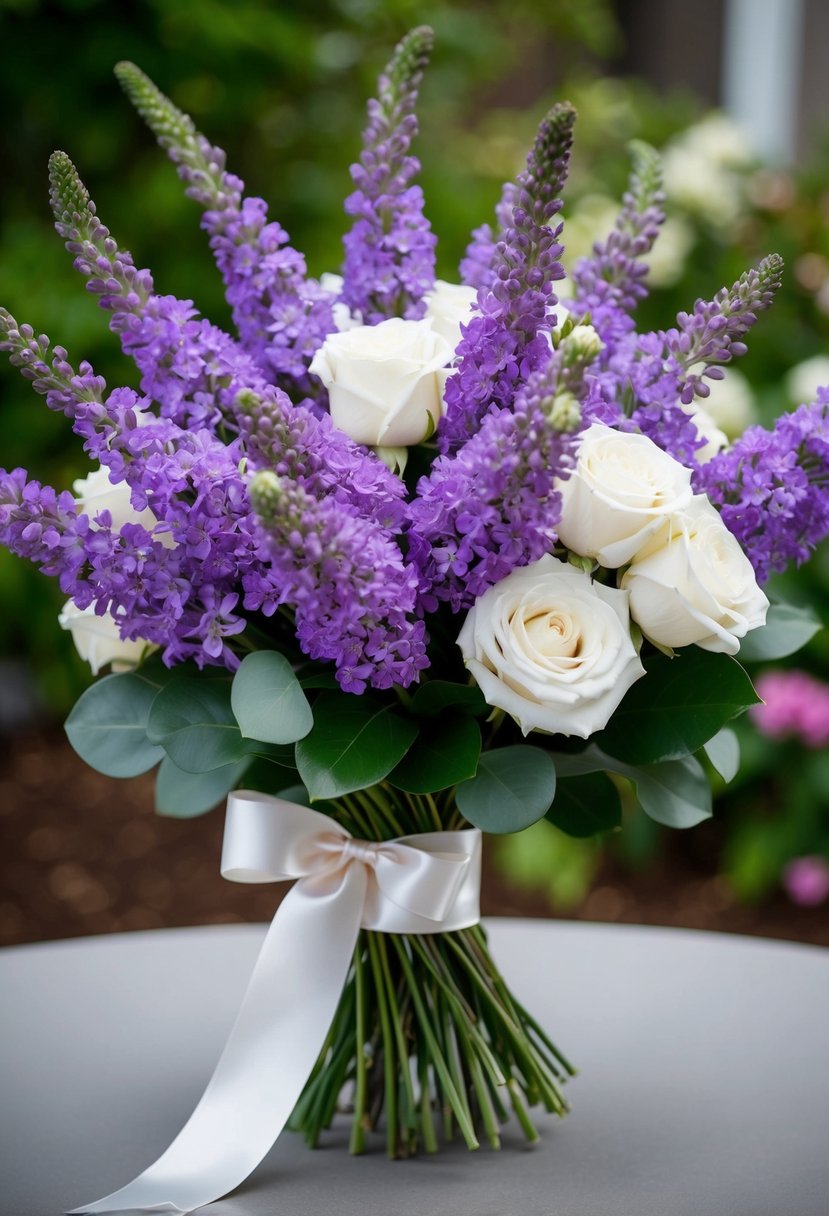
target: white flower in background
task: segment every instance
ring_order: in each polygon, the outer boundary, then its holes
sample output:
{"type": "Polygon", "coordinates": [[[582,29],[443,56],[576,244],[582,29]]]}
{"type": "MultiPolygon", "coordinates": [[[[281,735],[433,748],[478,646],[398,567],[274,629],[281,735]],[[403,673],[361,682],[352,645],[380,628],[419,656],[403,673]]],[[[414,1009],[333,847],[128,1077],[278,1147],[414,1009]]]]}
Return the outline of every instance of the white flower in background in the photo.
{"type": "Polygon", "coordinates": [[[592,582],[589,575],[549,555],[530,565],[516,570],[482,594],[468,614],[458,639],[466,666],[478,684],[488,704],[503,709],[514,718],[526,736],[532,729],[586,738],[605,726],[630,686],[645,673],[631,637],[627,593],[592,582]]]}
{"type": "MultiPolygon", "coordinates": [[[[749,382],[743,374],[729,365],[723,368],[723,378],[718,380],[704,380],[709,388],[709,396],[701,402],[701,407],[713,424],[730,439],[735,439],[750,425],[757,421],[755,398],[749,382]]],[[[702,371],[702,365],[698,364],[689,369],[693,374],[702,371]]]]}
{"type": "Polygon", "coordinates": [[[703,155],[714,165],[735,168],[744,168],[750,166],[753,160],[751,150],[742,127],[722,112],[711,112],[684,132],[684,141],[695,151],[703,155]]]}
{"type": "Polygon", "coordinates": [[[787,373],[785,381],[786,392],[790,402],[795,405],[810,403],[815,400],[818,388],[829,385],[829,357],[818,355],[797,364],[787,373]]]}
{"type": "Polygon", "coordinates": [[[669,199],[678,203],[716,228],[725,231],[730,230],[743,212],[747,181],[741,172],[751,164],[750,150],[740,128],[724,115],[712,114],[688,129],[669,143],[661,154],[665,190],[669,199]]]}
{"type": "Polygon", "coordinates": [[[757,583],[752,565],[705,495],[695,496],[687,509],[670,519],[635,557],[620,583],[630,593],[630,613],[646,637],[661,646],[678,647],[695,644],[706,650],[737,654],[741,640],[748,632],[764,624],[769,602],[757,583]]]}
{"type": "Polygon", "coordinates": [[[328,391],[331,417],[335,425],[357,442],[372,446],[396,447],[418,444],[435,429],[443,413],[443,392],[454,352],[448,341],[434,330],[430,320],[414,321],[393,318],[374,326],[360,326],[327,337],[310,364],[310,371],[320,378],[328,391]]]}
{"type": "Polygon", "coordinates": [[[447,341],[454,352],[461,339],[460,325],[468,323],[477,301],[477,290],[473,287],[436,280],[433,289],[424,296],[426,307],[425,317],[431,321],[433,329],[447,341]]]}
{"type": "MultiPolygon", "coordinates": [[[[359,313],[353,315],[344,301],[337,299],[332,308],[332,314],[337,330],[341,332],[354,328],[362,324],[362,319],[359,313]]],[[[319,282],[321,289],[336,297],[341,295],[345,281],[341,275],[328,272],[324,272],[320,277],[319,282]]]]}
{"type": "Polygon", "coordinates": [[[560,541],[577,555],[594,558],[605,568],[615,568],[627,563],[666,519],[689,504],[692,496],[690,471],[659,448],[646,436],[618,431],[600,424],[594,424],[584,432],[580,443],[576,468],[571,476],[557,485],[562,497],[562,514],[557,530],[560,541]]]}
{"type": "Polygon", "coordinates": [[[121,639],[119,626],[110,613],[95,615],[94,604],[82,610],[70,599],[64,605],[58,617],[59,626],[70,633],[78,653],[82,659],[89,663],[93,676],[97,675],[101,668],[110,663],[113,672],[129,670],[137,664],[142,656],[159,648],[141,639],[126,641],[121,639]]]}
{"type": "Polygon", "coordinates": [[[659,237],[650,250],[641,259],[648,267],[648,276],[646,282],[650,288],[660,288],[672,286],[678,282],[685,268],[688,257],[695,243],[696,238],[693,229],[681,216],[671,216],[664,221],[659,231],[659,237]]]}
{"type": "Polygon", "coordinates": [[[714,457],[719,451],[728,446],[728,437],[716,424],[704,407],[695,402],[683,407],[693,420],[699,436],[705,440],[705,444],[694,451],[694,455],[700,464],[706,463],[714,457]]]}

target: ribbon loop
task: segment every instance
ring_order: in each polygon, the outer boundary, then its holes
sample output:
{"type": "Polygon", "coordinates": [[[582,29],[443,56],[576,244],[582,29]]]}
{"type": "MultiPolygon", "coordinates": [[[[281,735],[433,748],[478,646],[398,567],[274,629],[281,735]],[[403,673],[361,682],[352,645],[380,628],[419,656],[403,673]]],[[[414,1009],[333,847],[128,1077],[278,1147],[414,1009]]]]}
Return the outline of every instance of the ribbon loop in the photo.
{"type": "Polygon", "coordinates": [[[446,932],[475,925],[479,919],[481,833],[476,829],[418,834],[382,842],[358,840],[328,815],[254,791],[236,791],[228,799],[221,868],[224,877],[243,884],[298,879],[281,904],[268,931],[235,1024],[203,1096],[185,1126],[159,1160],[121,1190],[69,1214],[139,1211],[191,1212],[230,1192],[253,1171],[279,1136],[301,1094],[323,1044],[345,984],[360,928],[406,934],[446,932]]]}

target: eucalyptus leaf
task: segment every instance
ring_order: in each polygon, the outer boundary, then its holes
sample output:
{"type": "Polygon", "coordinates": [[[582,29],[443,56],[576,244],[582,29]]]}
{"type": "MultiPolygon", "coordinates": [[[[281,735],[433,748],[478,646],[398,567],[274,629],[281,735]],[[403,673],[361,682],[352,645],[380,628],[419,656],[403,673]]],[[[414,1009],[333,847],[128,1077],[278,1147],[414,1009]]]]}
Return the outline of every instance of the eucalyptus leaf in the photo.
{"type": "Polygon", "coordinates": [[[65,730],[71,746],[88,765],[107,776],[123,778],[135,776],[153,768],[164,756],[163,748],[147,738],[147,724],[151,706],[157,694],[157,687],[134,672],[107,676],[93,683],[79,698],[66,720],[65,730]]]}
{"type": "Polygon", "coordinates": [[[694,756],[642,766],[630,765],[601,751],[596,744],[591,744],[581,752],[573,755],[554,753],[554,759],[560,779],[593,773],[610,772],[630,780],[635,788],[639,804],[648,816],[656,821],[675,828],[691,827],[712,815],[711,789],[703,767],[694,756]]]}
{"type": "Polygon", "coordinates": [[[728,728],[723,728],[719,733],[705,743],[704,750],[709,762],[726,783],[730,783],[738,773],[740,766],[740,743],[734,731],[728,728]]]}
{"type": "Polygon", "coordinates": [[[229,680],[223,679],[180,677],[172,681],[157,694],[150,711],[147,732],[151,742],[161,746],[176,766],[190,773],[205,773],[242,760],[245,756],[268,748],[260,742],[243,738],[231,708],[229,680]]]}
{"type": "Polygon", "coordinates": [[[553,804],[545,815],[548,820],[570,836],[587,837],[620,827],[622,818],[619,792],[611,779],[603,771],[577,777],[559,780],[553,804]]]}
{"type": "Polygon", "coordinates": [[[450,787],[475,775],[481,750],[481,731],[474,719],[465,714],[445,715],[425,721],[417,738],[410,749],[388,778],[392,785],[407,792],[420,794],[433,793],[450,787]]]}
{"type": "Polygon", "coordinates": [[[462,684],[443,680],[430,680],[419,685],[412,698],[411,711],[415,714],[428,717],[437,715],[449,708],[459,708],[476,715],[486,714],[490,710],[479,687],[475,685],[462,684]]]}
{"type": "Polygon", "coordinates": [[[729,721],[759,700],[748,676],[739,663],[727,655],[690,647],[669,658],[656,652],[645,661],[646,675],[636,682],[626,694],[607,727],[593,737],[594,744],[602,751],[629,763],[639,765],[680,758],[696,752],[729,721]]]}
{"type": "Polygon", "coordinates": [[[739,658],[741,662],[765,662],[786,657],[794,653],[807,643],[822,628],[822,624],[811,608],[782,603],[772,603],[769,608],[765,625],[747,634],[740,644],[739,658]]]}
{"type": "Polygon", "coordinates": [[[367,697],[323,692],[314,705],[314,726],[310,733],[296,744],[296,766],[313,802],[363,789],[385,778],[405,755],[418,733],[418,722],[399,716],[394,707],[367,697]]]}
{"type": "Polygon", "coordinates": [[[458,808],[468,821],[483,831],[494,833],[508,833],[522,830],[543,817],[552,805],[556,789],[556,769],[550,754],[540,748],[527,745],[518,745],[482,752],[476,776],[458,785],[456,796],[458,808]]]}
{"type": "Polygon", "coordinates": [[[249,764],[247,759],[206,772],[190,773],[178,768],[169,757],[165,756],[160,765],[156,779],[155,794],[155,807],[157,812],[164,816],[183,818],[195,817],[213,809],[225,799],[230,791],[237,787],[249,764]]]}
{"type": "Polygon", "coordinates": [[[242,736],[277,745],[293,743],[308,734],[313,724],[313,717],[310,705],[288,660],[279,652],[262,650],[245,657],[235,674],[231,689],[231,707],[242,736]]]}

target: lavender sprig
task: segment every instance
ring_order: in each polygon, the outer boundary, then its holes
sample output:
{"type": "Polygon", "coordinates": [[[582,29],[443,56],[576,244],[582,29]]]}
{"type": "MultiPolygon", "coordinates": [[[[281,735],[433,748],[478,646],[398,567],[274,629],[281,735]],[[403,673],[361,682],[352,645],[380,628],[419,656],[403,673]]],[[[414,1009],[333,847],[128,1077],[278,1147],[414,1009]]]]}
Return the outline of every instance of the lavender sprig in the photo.
{"type": "Polygon", "coordinates": [[[504,409],[485,417],[478,432],[453,456],[440,456],[418,486],[417,496],[410,509],[409,556],[421,572],[421,607],[433,611],[441,600],[448,601],[455,612],[471,606],[475,599],[515,568],[529,564],[553,549],[561,504],[556,481],[567,477],[575,462],[575,432],[580,424],[580,409],[574,391],[582,371],[577,360],[568,360],[562,350],[518,392],[513,411],[504,409]]]}
{"type": "Polygon", "coordinates": [[[495,208],[497,232],[488,223],[480,226],[473,231],[463,259],[460,264],[461,281],[471,287],[488,289],[493,283],[497,244],[511,226],[513,210],[518,196],[518,186],[514,183],[510,182],[503,185],[501,198],[495,208]]]}
{"type": "Polygon", "coordinates": [[[417,129],[415,107],[422,75],[432,49],[433,33],[426,26],[413,29],[398,45],[378,83],[378,99],[368,102],[369,121],[359,162],[353,165],[350,172],[357,188],[345,201],[345,211],[355,219],[344,239],[345,250],[343,298],[353,312],[359,312],[365,324],[374,324],[396,315],[415,320],[423,315],[423,295],[433,287],[436,240],[423,213],[423,191],[410,183],[419,169],[419,161],[408,153],[417,129]]]}
{"type": "Polygon", "coordinates": [[[658,154],[644,142],[634,141],[630,146],[633,164],[627,191],[623,197],[623,207],[608,238],[594,245],[592,256],[579,259],[573,271],[574,295],[567,308],[577,317],[588,313],[607,348],[612,348],[620,336],[635,328],[631,314],[636,305],[648,293],[644,282],[649,268],[640,259],[652,248],[664,219],[661,167],[658,154]]]}
{"type": "Polygon", "coordinates": [[[695,487],[719,507],[724,522],[737,538],[755,568],[759,581],[766,581],[772,572],[784,570],[789,563],[802,564],[819,542],[829,535],[829,388],[818,389],[817,400],[779,418],[771,431],[759,426],[750,427],[730,448],[721,452],[697,471],[695,487]]]}
{"type": "Polygon", "coordinates": [[[361,694],[369,684],[381,689],[412,684],[428,664],[424,623],[414,619],[417,576],[413,568],[405,564],[398,548],[376,526],[354,515],[331,499],[316,500],[301,487],[267,470],[256,473],[250,484],[250,499],[261,524],[260,549],[268,564],[265,575],[255,570],[244,578],[246,606],[270,616],[283,603],[295,611],[297,641],[311,659],[333,660],[337,679],[344,691],[361,694]]]}
{"type": "Polygon", "coordinates": [[[483,418],[492,410],[510,408],[519,383],[545,364],[549,354],[549,333],[556,321],[550,309],[558,302],[551,285],[565,274],[558,260],[564,248],[557,242],[562,226],[551,227],[551,221],[562,206],[559,196],[566,177],[576,113],[569,102],[554,106],[540,126],[524,172],[519,175],[510,226],[496,246],[492,286],[479,290],[478,310],[462,329],[463,337],[457,349],[458,367],[445,389],[446,412],[437,436],[442,452],[452,453],[477,431],[483,418]]]}

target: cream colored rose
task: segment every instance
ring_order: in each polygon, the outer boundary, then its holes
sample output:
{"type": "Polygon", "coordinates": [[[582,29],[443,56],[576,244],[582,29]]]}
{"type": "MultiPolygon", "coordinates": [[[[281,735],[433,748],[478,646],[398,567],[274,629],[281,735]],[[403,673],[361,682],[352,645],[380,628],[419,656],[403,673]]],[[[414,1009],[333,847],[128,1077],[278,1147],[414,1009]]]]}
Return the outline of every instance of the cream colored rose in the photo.
{"type": "Polygon", "coordinates": [[[453,351],[446,339],[433,330],[430,320],[410,321],[394,318],[373,326],[360,326],[327,337],[310,364],[310,371],[321,379],[328,391],[332,422],[356,441],[371,446],[395,447],[417,444],[435,429],[443,413],[443,392],[453,351]]]}
{"type": "Polygon", "coordinates": [[[469,612],[458,639],[466,665],[489,704],[503,709],[514,718],[526,736],[531,730],[587,737],[604,727],[630,686],[645,673],[630,635],[627,593],[592,582],[589,575],[549,555],[527,567],[516,570],[481,596],[469,612]]]}
{"type": "MultiPolygon", "coordinates": [[[[108,470],[103,466],[91,472],[86,478],[74,480],[73,489],[79,512],[87,514],[93,523],[98,513],[105,510],[109,511],[112,519],[112,531],[117,533],[125,523],[138,524],[152,534],[159,522],[155,514],[148,508],[139,511],[132,506],[129,486],[125,481],[114,483],[110,481],[108,470]]],[[[169,549],[176,545],[169,531],[161,531],[154,534],[154,538],[169,549]]]]}
{"type": "Polygon", "coordinates": [[[98,674],[101,668],[111,663],[113,673],[132,669],[144,655],[159,648],[141,639],[126,641],[121,639],[119,626],[111,614],[95,615],[94,604],[82,610],[70,599],[64,605],[58,617],[59,626],[70,633],[80,657],[89,663],[93,676],[98,674]]]}
{"type": "Polygon", "coordinates": [[[558,484],[562,497],[562,514],[557,530],[560,541],[576,554],[595,558],[604,568],[616,568],[628,562],[666,518],[687,506],[691,499],[690,471],[659,448],[646,436],[618,431],[600,424],[594,424],[586,430],[581,438],[576,469],[571,477],[558,484]]]}
{"type": "Polygon", "coordinates": [[[424,296],[426,307],[425,317],[431,321],[433,329],[447,341],[454,353],[461,339],[460,325],[468,323],[477,301],[477,290],[473,287],[436,280],[431,291],[424,296]]]}
{"type": "Polygon", "coordinates": [[[694,644],[710,651],[737,654],[742,636],[765,623],[768,600],[757,584],[753,568],[735,537],[728,530],[705,495],[699,495],[638,553],[622,579],[621,586],[630,592],[630,613],[646,637],[658,644],[676,648],[694,644]]]}
{"type": "Polygon", "coordinates": [[[118,532],[123,524],[128,523],[140,524],[150,533],[158,522],[157,517],[148,508],[139,512],[132,506],[129,487],[125,481],[115,484],[110,481],[108,470],[103,466],[91,472],[86,478],[76,480],[73,484],[73,490],[78,506],[79,511],[88,515],[92,521],[99,512],[106,510],[112,515],[112,532],[118,532]]]}

